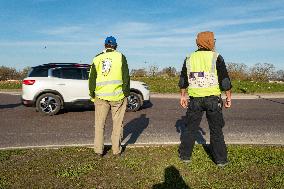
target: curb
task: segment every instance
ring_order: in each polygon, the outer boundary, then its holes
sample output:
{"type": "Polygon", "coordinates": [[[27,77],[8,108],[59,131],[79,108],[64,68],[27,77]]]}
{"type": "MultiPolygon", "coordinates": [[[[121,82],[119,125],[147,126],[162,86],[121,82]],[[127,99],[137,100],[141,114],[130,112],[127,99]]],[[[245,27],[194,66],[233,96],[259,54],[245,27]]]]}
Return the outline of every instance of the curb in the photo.
{"type": "MultiPolygon", "coordinates": [[[[0,150],[7,150],[26,149],[56,149],[70,147],[80,147],[93,148],[93,145],[95,145],[90,143],[88,144],[57,144],[49,145],[29,146],[18,146],[4,147],[0,147],[0,150]]],[[[148,142],[150,143],[145,143],[129,144],[125,146],[122,142],[122,147],[129,148],[135,148],[154,147],[159,147],[175,145],[179,145],[181,143],[179,142],[148,142]]],[[[274,143],[256,142],[226,142],[226,145],[256,145],[275,146],[283,146],[284,144],[282,143],[274,143]]],[[[106,143],[103,145],[107,146],[111,146],[111,143],[106,143]]],[[[206,142],[206,144],[210,144],[210,142],[206,142]]],[[[200,143],[194,143],[197,145],[200,143]]]]}

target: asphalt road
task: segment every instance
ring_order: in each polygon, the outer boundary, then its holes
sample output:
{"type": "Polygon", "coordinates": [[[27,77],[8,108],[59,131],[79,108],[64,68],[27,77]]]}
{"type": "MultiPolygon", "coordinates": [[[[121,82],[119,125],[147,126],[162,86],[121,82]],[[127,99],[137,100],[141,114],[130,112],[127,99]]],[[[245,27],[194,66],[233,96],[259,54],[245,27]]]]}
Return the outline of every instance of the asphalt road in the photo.
{"type": "MultiPolygon", "coordinates": [[[[34,108],[28,108],[21,105],[19,95],[4,94],[0,94],[0,148],[4,148],[44,146],[52,147],[68,145],[69,146],[77,145],[90,146],[93,144],[93,138],[94,110],[83,108],[74,108],[55,116],[44,116],[36,112],[34,108]]],[[[239,99],[233,100],[233,105],[231,109],[223,109],[226,125],[223,130],[226,142],[236,144],[284,144],[284,98],[278,99],[263,99],[239,99]]],[[[179,143],[179,130],[184,124],[184,120],[185,110],[180,107],[178,99],[170,98],[151,98],[152,104],[147,105],[141,110],[137,112],[127,112],[125,116],[124,126],[124,138],[123,143],[127,145],[168,144],[179,143]]],[[[197,135],[197,143],[204,143],[209,141],[209,132],[206,120],[204,115],[200,128],[200,131],[197,135]]],[[[105,143],[110,143],[111,127],[111,116],[107,118],[105,143]]]]}

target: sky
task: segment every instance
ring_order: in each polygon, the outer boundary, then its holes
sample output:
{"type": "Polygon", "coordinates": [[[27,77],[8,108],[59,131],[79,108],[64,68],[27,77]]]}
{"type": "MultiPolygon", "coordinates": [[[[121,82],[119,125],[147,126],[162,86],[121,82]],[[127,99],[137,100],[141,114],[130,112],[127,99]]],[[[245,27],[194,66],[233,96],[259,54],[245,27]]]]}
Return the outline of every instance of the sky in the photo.
{"type": "Polygon", "coordinates": [[[115,36],[118,43],[118,50],[124,54],[127,58],[130,69],[148,68],[155,65],[160,69],[170,66],[180,70],[186,56],[196,50],[196,35],[202,31],[213,31],[216,39],[216,49],[223,57],[226,63],[243,63],[249,66],[259,63],[273,63],[277,69],[284,69],[284,0],[237,0],[233,1],[225,0],[131,0],[0,0],[0,66],[14,67],[20,70],[26,67],[52,62],[64,62],[91,63],[94,56],[102,51],[104,46],[104,41],[107,36],[115,36]]]}

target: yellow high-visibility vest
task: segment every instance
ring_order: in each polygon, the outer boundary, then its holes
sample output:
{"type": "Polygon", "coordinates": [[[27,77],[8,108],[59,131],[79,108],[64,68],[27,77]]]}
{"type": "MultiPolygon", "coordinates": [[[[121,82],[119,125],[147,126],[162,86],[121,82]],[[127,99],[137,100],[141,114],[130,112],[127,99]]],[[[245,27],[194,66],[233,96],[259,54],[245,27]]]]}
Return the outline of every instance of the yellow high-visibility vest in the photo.
{"type": "Polygon", "coordinates": [[[125,96],[122,89],[123,82],[122,77],[122,57],[123,55],[119,52],[118,52],[114,50],[110,52],[105,52],[99,55],[93,59],[93,63],[96,69],[97,74],[96,83],[95,93],[97,98],[109,101],[117,101],[122,100],[125,96]]]}
{"type": "Polygon", "coordinates": [[[217,71],[216,67],[216,63],[218,55],[218,53],[210,51],[197,51],[193,53],[186,59],[186,63],[188,79],[189,84],[188,89],[188,95],[194,97],[202,97],[214,95],[214,96],[218,96],[222,93],[219,87],[217,71]]]}

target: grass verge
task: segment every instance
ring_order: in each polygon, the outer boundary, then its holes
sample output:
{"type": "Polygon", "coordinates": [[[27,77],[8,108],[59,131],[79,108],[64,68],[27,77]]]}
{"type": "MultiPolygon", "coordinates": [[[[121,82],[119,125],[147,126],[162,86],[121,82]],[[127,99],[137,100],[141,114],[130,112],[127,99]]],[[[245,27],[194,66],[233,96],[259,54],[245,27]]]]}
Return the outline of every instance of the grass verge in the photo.
{"type": "Polygon", "coordinates": [[[218,168],[212,161],[201,146],[196,144],[191,163],[187,164],[179,161],[177,154],[177,146],[152,147],[138,148],[127,148],[122,157],[113,157],[109,151],[106,157],[100,158],[95,157],[92,149],[88,148],[37,149],[23,150],[8,150],[0,151],[0,188],[144,188],[172,188],[176,189],[183,188],[269,188],[284,188],[284,148],[280,146],[235,145],[229,145],[228,148],[230,164],[224,168],[218,168]]]}
{"type": "MultiPolygon", "coordinates": [[[[233,93],[267,93],[280,92],[284,92],[284,84],[274,83],[263,82],[245,81],[232,81],[233,88],[232,89],[233,93]]],[[[178,86],[179,78],[179,77],[164,78],[162,77],[139,77],[137,78],[131,78],[134,80],[142,81],[148,84],[150,87],[151,92],[164,93],[179,93],[180,90],[178,86]]]]}
{"type": "Polygon", "coordinates": [[[0,81],[0,89],[21,89],[22,87],[22,82],[20,81],[0,81]]]}

